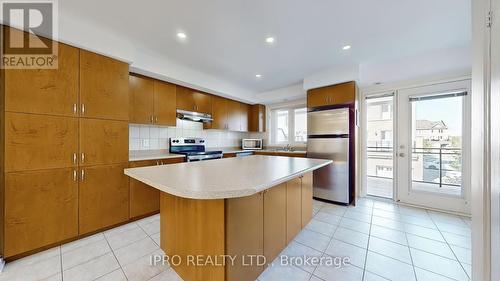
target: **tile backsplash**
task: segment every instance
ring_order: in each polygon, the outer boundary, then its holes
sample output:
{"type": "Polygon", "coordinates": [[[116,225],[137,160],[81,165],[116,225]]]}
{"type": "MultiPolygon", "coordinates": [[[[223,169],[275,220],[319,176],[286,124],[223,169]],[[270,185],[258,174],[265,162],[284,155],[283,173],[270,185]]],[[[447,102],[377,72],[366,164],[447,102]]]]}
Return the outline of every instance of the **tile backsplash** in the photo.
{"type": "Polygon", "coordinates": [[[203,130],[203,125],[202,123],[185,120],[177,119],[176,127],[170,127],[146,125],[132,124],[129,125],[129,150],[146,150],[169,149],[169,138],[176,137],[200,137],[205,139],[207,147],[221,148],[226,147],[240,147],[242,138],[265,138],[265,133],[232,132],[223,130],[203,130]]]}

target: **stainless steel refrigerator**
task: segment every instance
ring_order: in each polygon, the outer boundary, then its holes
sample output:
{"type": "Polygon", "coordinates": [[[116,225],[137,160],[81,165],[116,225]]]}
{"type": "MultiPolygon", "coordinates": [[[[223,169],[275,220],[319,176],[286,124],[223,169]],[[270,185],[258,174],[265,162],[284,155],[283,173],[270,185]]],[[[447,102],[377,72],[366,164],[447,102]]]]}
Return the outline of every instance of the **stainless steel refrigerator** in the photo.
{"type": "Polygon", "coordinates": [[[308,112],[307,121],[308,125],[307,158],[330,159],[333,163],[313,172],[313,184],[314,188],[313,195],[316,198],[347,205],[351,203],[354,198],[354,128],[355,122],[354,109],[351,105],[345,107],[322,110],[317,110],[308,112]]]}

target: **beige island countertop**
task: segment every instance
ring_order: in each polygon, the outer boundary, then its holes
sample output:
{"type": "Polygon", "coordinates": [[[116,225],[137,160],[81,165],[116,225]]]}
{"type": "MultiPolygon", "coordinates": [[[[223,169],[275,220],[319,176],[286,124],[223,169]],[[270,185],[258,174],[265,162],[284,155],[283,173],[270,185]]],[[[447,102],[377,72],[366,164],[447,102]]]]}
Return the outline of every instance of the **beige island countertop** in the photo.
{"type": "Polygon", "coordinates": [[[193,162],[146,167],[125,169],[125,174],[135,179],[166,193],[180,197],[194,199],[224,199],[249,196],[270,188],[306,173],[330,164],[331,160],[255,155],[250,157],[230,158],[207,161],[193,162]]]}

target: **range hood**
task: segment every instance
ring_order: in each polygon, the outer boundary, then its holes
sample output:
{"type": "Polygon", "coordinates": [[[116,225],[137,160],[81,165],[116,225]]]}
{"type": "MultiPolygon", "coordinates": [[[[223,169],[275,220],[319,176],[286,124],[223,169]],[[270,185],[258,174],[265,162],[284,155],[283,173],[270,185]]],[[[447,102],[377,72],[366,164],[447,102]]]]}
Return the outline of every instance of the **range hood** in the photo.
{"type": "Polygon", "coordinates": [[[177,118],[184,120],[188,120],[192,121],[205,123],[213,121],[213,119],[211,115],[210,114],[195,112],[183,110],[179,110],[175,111],[177,112],[177,118]]]}

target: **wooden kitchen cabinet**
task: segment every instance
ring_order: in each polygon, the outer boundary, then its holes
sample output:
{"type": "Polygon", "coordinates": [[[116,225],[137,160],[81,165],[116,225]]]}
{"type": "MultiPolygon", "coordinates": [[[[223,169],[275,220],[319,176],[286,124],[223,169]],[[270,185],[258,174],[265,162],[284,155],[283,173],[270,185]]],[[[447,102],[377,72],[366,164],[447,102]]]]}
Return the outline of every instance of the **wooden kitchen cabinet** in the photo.
{"type": "Polygon", "coordinates": [[[291,180],[287,182],[286,191],[286,240],[287,244],[290,243],[301,230],[302,228],[302,179],[299,177],[291,180]]]}
{"type": "Polygon", "coordinates": [[[354,81],[350,82],[324,87],[308,90],[307,97],[307,108],[313,108],[323,106],[333,105],[350,104],[354,103],[356,99],[356,85],[354,81]]]}
{"type": "Polygon", "coordinates": [[[313,214],[312,206],[313,198],[313,174],[314,173],[310,172],[305,174],[301,177],[301,186],[302,192],[301,196],[302,202],[302,214],[301,218],[302,222],[302,227],[305,227],[309,222],[312,218],[313,214]]]}
{"type": "Polygon", "coordinates": [[[210,114],[212,109],[212,99],[211,95],[203,93],[184,87],[180,86],[176,86],[177,88],[177,104],[176,108],[182,110],[191,111],[210,114]]]}
{"type": "Polygon", "coordinates": [[[213,96],[212,99],[212,116],[213,120],[209,126],[210,129],[220,129],[222,130],[227,129],[228,125],[228,100],[224,98],[215,96],[213,96]]]}
{"type": "Polygon", "coordinates": [[[130,106],[130,122],[140,124],[150,124],[154,121],[153,117],[154,105],[154,80],[141,76],[129,75],[130,106]]]}
{"type": "Polygon", "coordinates": [[[61,43],[53,42],[53,44],[58,44],[58,50],[57,69],[5,69],[5,111],[18,112],[67,116],[76,116],[77,112],[79,87],[79,49],[61,43]]]}
{"type": "Polygon", "coordinates": [[[129,157],[128,156],[129,149],[128,138],[128,122],[120,121],[80,118],[80,146],[79,161],[81,166],[87,166],[128,162],[129,157]]]}
{"type": "Polygon", "coordinates": [[[129,64],[85,50],[80,50],[80,116],[90,118],[97,118],[117,120],[129,120],[129,64]]]}
{"type": "Polygon", "coordinates": [[[264,255],[264,196],[262,192],[254,195],[245,197],[226,199],[225,209],[226,219],[226,223],[225,227],[226,233],[226,254],[236,256],[234,266],[226,266],[226,280],[236,280],[247,281],[256,280],[263,270],[263,266],[244,266],[242,263],[242,256],[255,255],[264,255]]]}
{"type": "Polygon", "coordinates": [[[92,232],[107,227],[127,221],[129,218],[129,177],[124,174],[123,170],[129,166],[127,162],[122,164],[86,167],[81,168],[79,172],[80,181],[79,190],[79,233],[80,235],[92,232]]]}
{"type": "Polygon", "coordinates": [[[240,121],[240,131],[245,132],[249,130],[249,118],[250,107],[249,105],[244,103],[240,103],[239,109],[240,121]]]}
{"type": "Polygon", "coordinates": [[[5,217],[4,226],[5,238],[3,256],[8,258],[31,250],[50,245],[78,236],[78,183],[75,177],[76,169],[70,168],[64,169],[57,169],[9,173],[5,174],[5,217]]]}
{"type": "Polygon", "coordinates": [[[236,101],[232,100],[227,100],[227,112],[228,124],[227,129],[230,131],[239,131],[240,129],[240,117],[241,113],[240,108],[240,103],[236,101]]]}
{"type": "Polygon", "coordinates": [[[253,132],[265,132],[266,130],[266,109],[264,105],[260,104],[255,104],[250,106],[249,110],[248,123],[248,131],[253,132]]]}
{"type": "Polygon", "coordinates": [[[154,83],[154,124],[168,126],[176,126],[176,86],[172,84],[155,80],[154,83]]]}
{"type": "Polygon", "coordinates": [[[5,117],[5,172],[71,167],[78,165],[75,158],[78,152],[78,118],[17,113],[6,112],[5,117]]]}
{"type": "Polygon", "coordinates": [[[136,75],[129,75],[130,95],[130,120],[132,123],[143,124],[154,124],[168,126],[176,126],[176,86],[172,84],[136,75]]]}
{"type": "Polygon", "coordinates": [[[287,231],[286,220],[287,212],[286,203],[286,183],[274,187],[265,191],[264,194],[264,255],[269,263],[276,258],[278,255],[286,246],[287,231]]]}
{"type": "MultiPolygon", "coordinates": [[[[154,213],[159,211],[160,204],[159,201],[160,195],[160,191],[141,182],[131,178],[130,181],[130,218],[135,218],[154,213]]],[[[131,168],[153,166],[161,164],[162,165],[180,163],[185,160],[182,158],[167,158],[169,159],[152,160],[138,161],[130,162],[129,167],[131,168]]]]}

